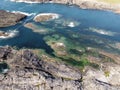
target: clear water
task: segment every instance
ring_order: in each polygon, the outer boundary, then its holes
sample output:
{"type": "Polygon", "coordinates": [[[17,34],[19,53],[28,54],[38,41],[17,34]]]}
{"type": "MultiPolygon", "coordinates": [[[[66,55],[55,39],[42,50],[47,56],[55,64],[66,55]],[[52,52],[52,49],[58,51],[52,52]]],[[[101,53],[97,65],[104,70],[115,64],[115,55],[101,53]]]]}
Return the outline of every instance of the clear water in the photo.
{"type": "Polygon", "coordinates": [[[54,34],[58,34],[70,39],[71,39],[71,42],[77,42],[81,45],[85,45],[86,46],[102,48],[108,50],[108,51],[111,50],[120,52],[119,50],[109,46],[110,43],[115,43],[120,42],[120,15],[115,14],[111,12],[106,11],[92,10],[84,10],[79,8],[75,6],[71,6],[56,4],[31,4],[21,3],[11,2],[8,0],[1,0],[0,3],[0,9],[2,9],[10,11],[19,11],[29,13],[37,13],[35,14],[42,13],[56,13],[61,15],[60,20],[66,20],[75,21],[79,23],[81,23],[77,26],[72,28],[73,27],[64,26],[60,24],[62,23],[57,23],[56,24],[57,20],[53,20],[48,22],[42,23],[36,23],[37,24],[40,26],[41,26],[50,30],[52,29],[56,30],[53,33],[43,34],[36,33],[29,29],[24,27],[24,24],[28,22],[35,22],[31,19],[35,15],[29,16],[20,23],[16,25],[9,27],[4,28],[0,28],[0,30],[6,31],[9,30],[13,30],[15,29],[19,31],[19,35],[13,38],[7,39],[0,39],[0,45],[2,46],[7,45],[16,46],[20,48],[24,48],[22,47],[29,48],[37,48],[44,49],[47,53],[51,53],[54,51],[49,47],[51,46],[47,45],[43,38],[48,35],[54,34]],[[99,33],[98,32],[89,30],[90,27],[95,28],[96,28],[99,30],[105,30],[105,32],[116,33],[113,35],[106,35],[99,33]],[[72,38],[71,36],[71,33],[78,34],[81,36],[77,38],[72,38]],[[96,39],[97,41],[101,40],[105,43],[98,43],[94,40],[92,39],[96,39]],[[107,46],[108,44],[109,48],[107,46]]]}

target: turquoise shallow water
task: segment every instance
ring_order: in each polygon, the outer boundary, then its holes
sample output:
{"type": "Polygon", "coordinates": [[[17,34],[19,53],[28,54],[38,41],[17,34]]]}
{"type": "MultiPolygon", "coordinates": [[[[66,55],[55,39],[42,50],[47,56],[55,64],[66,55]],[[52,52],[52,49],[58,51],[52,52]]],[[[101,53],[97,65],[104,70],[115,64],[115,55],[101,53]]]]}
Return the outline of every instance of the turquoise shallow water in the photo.
{"type": "Polygon", "coordinates": [[[0,3],[0,9],[2,9],[10,11],[19,11],[29,13],[36,13],[34,14],[43,13],[56,13],[61,15],[59,19],[58,20],[54,20],[43,23],[36,23],[36,25],[46,28],[48,29],[46,30],[54,30],[54,32],[45,34],[42,34],[36,33],[29,29],[24,27],[23,25],[28,22],[32,22],[35,23],[32,19],[33,16],[35,15],[29,16],[20,23],[16,25],[9,27],[4,28],[0,28],[0,30],[6,31],[10,30],[14,30],[16,29],[20,33],[16,36],[12,38],[6,39],[0,39],[0,45],[2,46],[7,45],[16,46],[20,48],[24,48],[22,47],[29,48],[38,48],[43,49],[48,53],[52,53],[53,51],[46,43],[43,38],[48,35],[58,34],[70,39],[72,43],[77,42],[81,45],[85,45],[86,46],[102,48],[108,50],[116,50],[120,51],[117,49],[115,49],[108,44],[119,43],[120,41],[120,15],[115,14],[111,12],[106,11],[92,10],[83,10],[75,6],[71,6],[56,4],[31,4],[21,3],[11,2],[8,0],[1,0],[0,3]],[[66,21],[75,22],[80,23],[75,27],[70,27],[63,25],[63,21],[64,23],[66,21]],[[71,36],[73,34],[79,34],[79,37],[75,38],[71,36]]]}

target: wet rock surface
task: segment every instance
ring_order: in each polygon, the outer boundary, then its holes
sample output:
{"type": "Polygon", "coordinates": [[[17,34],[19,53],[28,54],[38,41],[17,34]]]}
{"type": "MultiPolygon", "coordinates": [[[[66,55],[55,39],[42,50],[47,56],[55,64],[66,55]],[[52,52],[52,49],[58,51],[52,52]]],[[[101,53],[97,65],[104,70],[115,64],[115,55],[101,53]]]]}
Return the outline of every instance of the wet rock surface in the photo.
{"type": "Polygon", "coordinates": [[[0,27],[6,27],[11,26],[16,24],[20,21],[26,17],[27,16],[19,13],[13,13],[2,10],[0,10],[0,27]]]}

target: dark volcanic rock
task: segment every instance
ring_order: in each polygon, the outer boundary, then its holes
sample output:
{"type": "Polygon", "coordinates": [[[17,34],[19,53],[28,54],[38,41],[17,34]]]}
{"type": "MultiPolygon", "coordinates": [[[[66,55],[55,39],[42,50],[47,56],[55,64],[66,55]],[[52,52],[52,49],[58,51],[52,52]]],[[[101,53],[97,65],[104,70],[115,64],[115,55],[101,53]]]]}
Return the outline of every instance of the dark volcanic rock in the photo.
{"type": "Polygon", "coordinates": [[[14,25],[24,18],[27,16],[19,13],[13,13],[2,10],[0,10],[0,27],[5,27],[9,26],[14,25]]]}

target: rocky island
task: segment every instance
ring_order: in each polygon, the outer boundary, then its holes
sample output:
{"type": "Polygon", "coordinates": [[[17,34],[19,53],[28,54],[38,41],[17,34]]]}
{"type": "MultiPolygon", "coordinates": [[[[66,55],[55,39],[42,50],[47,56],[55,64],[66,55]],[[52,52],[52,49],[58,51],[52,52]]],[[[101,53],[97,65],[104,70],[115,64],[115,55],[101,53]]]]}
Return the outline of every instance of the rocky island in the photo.
{"type": "Polygon", "coordinates": [[[6,27],[11,26],[16,24],[20,21],[26,17],[26,15],[18,13],[13,13],[2,10],[0,10],[0,27],[6,27]]]}
{"type": "Polygon", "coordinates": [[[34,17],[34,21],[36,22],[40,22],[52,20],[60,18],[59,17],[59,15],[54,13],[41,13],[43,14],[38,14],[38,15],[34,17]]]}

